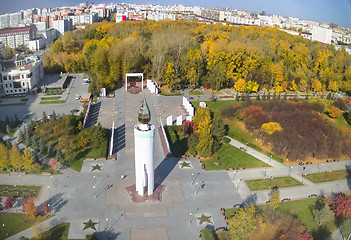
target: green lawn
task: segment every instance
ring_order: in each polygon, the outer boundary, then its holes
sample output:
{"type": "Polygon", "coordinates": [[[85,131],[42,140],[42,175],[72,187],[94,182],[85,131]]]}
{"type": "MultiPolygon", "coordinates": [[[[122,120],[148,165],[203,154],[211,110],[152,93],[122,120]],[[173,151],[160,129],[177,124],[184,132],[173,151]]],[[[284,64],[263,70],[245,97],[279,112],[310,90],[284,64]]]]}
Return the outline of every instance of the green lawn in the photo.
{"type": "Polygon", "coordinates": [[[52,97],[42,97],[41,100],[57,100],[61,98],[58,96],[54,96],[52,97]]]}
{"type": "Polygon", "coordinates": [[[205,93],[202,93],[204,92],[197,90],[196,90],[189,92],[189,95],[205,95],[205,93]]]}
{"type": "Polygon", "coordinates": [[[219,150],[212,156],[210,160],[204,160],[203,162],[206,170],[223,170],[231,168],[236,169],[241,167],[244,168],[250,168],[269,167],[269,165],[248,154],[241,150],[231,145],[227,144],[223,144],[219,150]]]}
{"type": "Polygon", "coordinates": [[[25,105],[26,103],[27,102],[22,102],[20,103],[14,103],[4,104],[0,104],[0,108],[2,106],[8,106],[21,105],[25,105]]]}
{"type": "Polygon", "coordinates": [[[62,104],[66,102],[65,100],[59,100],[55,101],[42,101],[38,104],[62,104]]]}
{"type": "MultiPolygon", "coordinates": [[[[71,224],[66,222],[60,224],[55,227],[50,229],[50,230],[43,232],[40,234],[39,238],[31,238],[31,240],[67,240],[68,238],[68,233],[70,225],[71,224]]],[[[87,235],[85,239],[87,240],[91,240],[96,239],[92,233],[91,235],[87,235]]]]}
{"type": "MultiPolygon", "coordinates": [[[[314,220],[311,210],[315,205],[316,198],[308,198],[305,199],[287,202],[280,202],[277,210],[283,213],[287,214],[291,214],[296,217],[300,219],[306,226],[308,231],[313,234],[314,239],[327,239],[330,233],[337,229],[336,221],[331,221],[326,223],[321,226],[319,226],[318,222],[314,220]]],[[[229,218],[234,215],[238,208],[230,208],[225,210],[225,217],[229,218]]],[[[263,211],[271,206],[266,205],[256,206],[263,211]]]]}
{"type": "Polygon", "coordinates": [[[346,170],[338,170],[340,171],[335,171],[327,172],[329,171],[318,173],[308,174],[304,177],[315,183],[327,182],[327,178],[329,182],[330,181],[334,181],[337,180],[348,179],[351,177],[349,172],[346,170]]]}
{"type": "Polygon", "coordinates": [[[38,223],[42,222],[50,218],[52,216],[37,216],[36,218],[32,219],[26,215],[21,213],[2,213],[4,214],[0,214],[0,225],[1,229],[0,234],[0,239],[4,239],[15,234],[35,225],[38,223]]]}
{"type": "Polygon", "coordinates": [[[349,126],[345,119],[343,115],[343,114],[341,115],[335,119],[334,124],[338,129],[349,128],[350,128],[350,124],[349,126]]]}
{"type": "Polygon", "coordinates": [[[30,195],[35,198],[37,197],[40,191],[41,187],[39,186],[34,186],[16,185],[17,186],[11,185],[0,185],[0,197],[6,197],[10,195],[14,197],[23,198],[24,198],[30,195]]]}
{"type": "Polygon", "coordinates": [[[311,211],[311,207],[314,207],[316,198],[309,198],[305,199],[287,202],[281,202],[279,207],[279,211],[292,214],[300,219],[306,226],[308,231],[313,234],[314,239],[326,239],[329,235],[328,231],[331,233],[337,229],[336,221],[332,221],[328,222],[321,226],[319,226],[318,222],[313,219],[313,216],[311,211]],[[327,231],[322,228],[326,227],[327,231]]]}
{"type": "Polygon", "coordinates": [[[253,191],[266,190],[275,187],[281,188],[297,186],[301,185],[301,183],[294,179],[290,177],[279,177],[270,179],[268,176],[266,179],[261,179],[247,180],[245,181],[250,190],[253,191]]]}

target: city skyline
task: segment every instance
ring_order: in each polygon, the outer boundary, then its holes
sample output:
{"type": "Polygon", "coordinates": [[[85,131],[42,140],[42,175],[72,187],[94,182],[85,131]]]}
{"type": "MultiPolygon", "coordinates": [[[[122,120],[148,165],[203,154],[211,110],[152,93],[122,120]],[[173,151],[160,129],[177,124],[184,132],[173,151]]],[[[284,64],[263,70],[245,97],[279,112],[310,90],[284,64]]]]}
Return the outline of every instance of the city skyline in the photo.
{"type": "MultiPolygon", "coordinates": [[[[227,7],[240,10],[259,12],[264,11],[268,14],[274,14],[289,17],[296,17],[303,19],[320,22],[321,23],[334,23],[343,27],[351,28],[351,0],[340,0],[335,5],[335,1],[327,0],[312,0],[308,1],[298,0],[286,0],[282,6],[281,1],[275,0],[264,1],[256,0],[242,1],[234,0],[229,3],[223,0],[216,1],[216,4],[208,0],[198,1],[200,0],[168,0],[164,1],[150,0],[128,0],[122,2],[132,4],[149,4],[172,5],[182,4],[186,6],[196,6],[214,8],[223,8],[227,7]]],[[[60,1],[56,0],[38,0],[34,1],[18,0],[5,3],[0,11],[0,14],[8,13],[35,7],[40,8],[51,7],[72,6],[85,1],[77,0],[64,0],[60,1]]],[[[95,4],[105,3],[107,4],[112,2],[104,0],[95,0],[95,4]]],[[[115,1],[112,3],[119,3],[115,1]]]]}

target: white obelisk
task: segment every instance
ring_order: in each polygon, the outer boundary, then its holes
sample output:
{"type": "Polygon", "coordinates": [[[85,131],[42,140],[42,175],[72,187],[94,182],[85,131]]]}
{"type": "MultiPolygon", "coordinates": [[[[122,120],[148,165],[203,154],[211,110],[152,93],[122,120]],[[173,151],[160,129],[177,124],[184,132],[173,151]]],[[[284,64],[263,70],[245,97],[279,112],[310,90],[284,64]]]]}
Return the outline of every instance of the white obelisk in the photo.
{"type": "Polygon", "coordinates": [[[143,196],[147,190],[148,195],[152,194],[154,190],[154,143],[155,127],[149,123],[151,116],[148,106],[145,100],[144,100],[141,107],[139,112],[138,119],[139,123],[134,126],[135,152],[135,170],[136,186],[136,190],[138,194],[143,196]]]}

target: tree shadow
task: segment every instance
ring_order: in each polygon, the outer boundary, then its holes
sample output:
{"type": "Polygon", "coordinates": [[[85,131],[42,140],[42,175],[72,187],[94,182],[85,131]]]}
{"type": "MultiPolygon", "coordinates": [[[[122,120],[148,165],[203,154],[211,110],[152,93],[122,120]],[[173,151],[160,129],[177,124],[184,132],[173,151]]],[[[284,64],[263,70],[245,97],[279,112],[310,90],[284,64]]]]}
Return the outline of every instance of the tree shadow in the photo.
{"type": "Polygon", "coordinates": [[[313,239],[328,239],[331,233],[327,228],[326,226],[322,225],[317,228],[317,229],[312,232],[313,239]]]}
{"type": "Polygon", "coordinates": [[[347,173],[347,177],[346,175],[347,179],[347,184],[349,189],[351,189],[351,165],[345,165],[345,166],[347,173]]]}
{"type": "Polygon", "coordinates": [[[116,129],[115,130],[113,142],[113,152],[112,154],[116,153],[120,151],[124,148],[125,148],[125,124],[121,125],[123,126],[120,126],[116,129]]]}
{"type": "Polygon", "coordinates": [[[180,159],[181,158],[173,157],[167,157],[163,159],[163,160],[157,167],[155,170],[155,189],[160,185],[162,184],[165,179],[171,172],[178,163],[178,162],[180,159]]]}
{"type": "Polygon", "coordinates": [[[255,194],[251,194],[248,196],[246,198],[242,203],[243,207],[244,206],[248,205],[253,204],[255,205],[257,201],[257,193],[253,193],[255,194]]]}
{"type": "Polygon", "coordinates": [[[102,239],[113,240],[118,238],[118,237],[121,233],[122,232],[117,232],[117,233],[110,231],[112,230],[106,230],[108,231],[95,232],[94,234],[95,238],[93,239],[102,239]]]}
{"type": "MultiPolygon", "coordinates": [[[[63,197],[63,193],[58,193],[48,199],[46,202],[49,206],[50,208],[56,212],[60,211],[64,205],[66,205],[68,201],[67,200],[63,200],[62,195],[63,197]]],[[[39,207],[42,209],[43,205],[42,203],[39,207]]]]}
{"type": "Polygon", "coordinates": [[[89,111],[87,120],[86,127],[90,127],[97,123],[98,118],[101,106],[101,102],[97,102],[99,103],[92,104],[89,111]]]}

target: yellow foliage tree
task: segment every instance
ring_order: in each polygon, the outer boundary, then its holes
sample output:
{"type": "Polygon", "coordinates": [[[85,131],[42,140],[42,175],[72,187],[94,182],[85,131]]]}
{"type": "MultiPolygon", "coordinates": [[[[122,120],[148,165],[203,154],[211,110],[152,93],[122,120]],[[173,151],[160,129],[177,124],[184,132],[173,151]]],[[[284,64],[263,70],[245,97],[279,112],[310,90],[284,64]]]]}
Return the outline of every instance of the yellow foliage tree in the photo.
{"type": "Polygon", "coordinates": [[[329,108],[326,109],[326,113],[327,113],[329,117],[334,118],[335,118],[339,117],[342,113],[342,111],[338,108],[332,105],[330,105],[329,108]]]}
{"type": "Polygon", "coordinates": [[[3,168],[7,168],[9,164],[9,153],[6,147],[6,146],[1,143],[0,144],[0,168],[1,172],[5,169],[3,168]]]}
{"type": "Polygon", "coordinates": [[[317,79],[316,80],[315,78],[311,80],[311,86],[313,90],[313,91],[318,92],[320,92],[322,90],[322,86],[321,82],[317,79]]]}
{"type": "Polygon", "coordinates": [[[274,210],[279,207],[280,197],[280,192],[279,190],[275,190],[270,196],[270,200],[269,204],[273,209],[274,210]]]}
{"type": "Polygon", "coordinates": [[[172,89],[175,82],[174,65],[172,62],[168,62],[167,66],[165,70],[164,79],[165,84],[166,82],[166,87],[169,91],[170,90],[172,89]]]}
{"type": "Polygon", "coordinates": [[[246,88],[246,83],[244,79],[239,79],[234,85],[235,90],[239,92],[244,92],[246,88]]]}
{"type": "Polygon", "coordinates": [[[328,86],[328,90],[333,91],[334,91],[334,92],[338,90],[338,85],[336,81],[330,81],[328,86]]]}
{"type": "Polygon", "coordinates": [[[34,156],[32,154],[28,149],[27,146],[24,151],[22,156],[23,162],[23,166],[26,171],[31,170],[33,167],[34,160],[34,156]]]}
{"type": "Polygon", "coordinates": [[[207,106],[206,108],[199,108],[196,112],[195,116],[194,117],[194,123],[195,123],[197,127],[196,132],[197,133],[199,137],[199,141],[196,147],[196,149],[200,156],[207,157],[212,155],[213,139],[211,132],[212,125],[210,111],[207,106]]]}
{"type": "Polygon", "coordinates": [[[266,123],[262,124],[261,129],[261,133],[262,133],[266,135],[270,135],[274,133],[276,131],[281,131],[282,129],[282,128],[279,123],[275,122],[268,122],[270,123],[266,123]]]}

